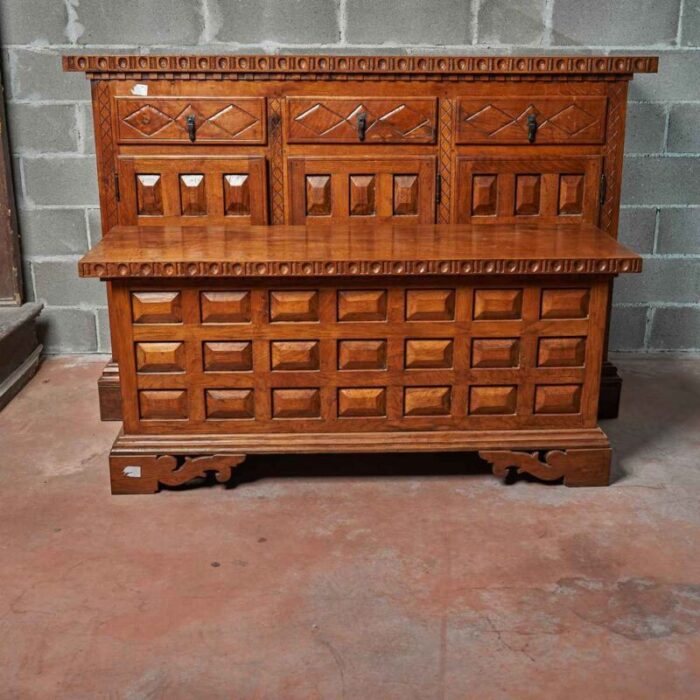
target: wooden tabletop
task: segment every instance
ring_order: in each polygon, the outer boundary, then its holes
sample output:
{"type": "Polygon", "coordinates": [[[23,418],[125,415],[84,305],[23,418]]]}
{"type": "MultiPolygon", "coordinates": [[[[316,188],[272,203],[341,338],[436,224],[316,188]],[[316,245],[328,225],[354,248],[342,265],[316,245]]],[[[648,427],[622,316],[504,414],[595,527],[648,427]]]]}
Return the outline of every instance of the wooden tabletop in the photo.
{"type": "Polygon", "coordinates": [[[259,277],[400,275],[541,274],[612,274],[641,271],[641,258],[592,225],[527,224],[455,225],[399,225],[389,224],[343,224],[303,226],[115,227],[78,262],[82,277],[259,277]]]}

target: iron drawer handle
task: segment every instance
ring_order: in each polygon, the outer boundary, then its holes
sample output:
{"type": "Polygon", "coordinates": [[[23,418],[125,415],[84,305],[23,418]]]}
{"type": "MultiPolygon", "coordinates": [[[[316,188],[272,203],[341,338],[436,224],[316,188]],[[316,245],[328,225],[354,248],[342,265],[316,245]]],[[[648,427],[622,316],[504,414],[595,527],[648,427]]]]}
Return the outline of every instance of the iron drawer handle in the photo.
{"type": "Polygon", "coordinates": [[[528,141],[532,144],[535,140],[536,134],[538,127],[536,116],[535,114],[531,114],[527,117],[528,135],[528,141]]]}
{"type": "Polygon", "coordinates": [[[195,142],[196,136],[196,124],[194,115],[190,115],[186,119],[187,130],[188,132],[190,142],[195,142]]]}
{"type": "Polygon", "coordinates": [[[367,125],[367,114],[361,111],[357,118],[357,127],[358,139],[364,142],[366,133],[367,125]]]}

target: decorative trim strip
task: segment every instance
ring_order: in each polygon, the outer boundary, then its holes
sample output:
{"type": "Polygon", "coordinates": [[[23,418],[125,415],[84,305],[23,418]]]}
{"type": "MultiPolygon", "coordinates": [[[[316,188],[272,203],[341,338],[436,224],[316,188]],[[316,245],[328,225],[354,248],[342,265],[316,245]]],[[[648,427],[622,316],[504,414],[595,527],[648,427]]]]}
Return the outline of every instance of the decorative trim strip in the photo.
{"type": "Polygon", "coordinates": [[[108,78],[125,79],[127,73],[179,74],[168,77],[196,78],[199,73],[218,74],[291,74],[417,74],[421,75],[442,74],[460,75],[477,74],[611,74],[652,73],[658,70],[658,57],[649,56],[372,56],[297,55],[67,55],[62,57],[64,71],[85,72],[108,78]]]}
{"type": "Polygon", "coordinates": [[[402,261],[398,260],[237,262],[233,261],[182,262],[79,262],[80,276],[105,278],[182,277],[319,277],[352,276],[493,275],[590,274],[613,274],[642,272],[642,258],[621,258],[604,260],[592,259],[450,260],[402,261]]]}

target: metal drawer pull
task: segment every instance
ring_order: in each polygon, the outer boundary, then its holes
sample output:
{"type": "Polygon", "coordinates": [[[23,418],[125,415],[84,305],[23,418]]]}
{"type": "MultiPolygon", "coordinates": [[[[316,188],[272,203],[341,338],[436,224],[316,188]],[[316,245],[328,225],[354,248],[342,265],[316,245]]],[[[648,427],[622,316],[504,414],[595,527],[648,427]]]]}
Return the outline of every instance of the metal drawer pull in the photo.
{"type": "Polygon", "coordinates": [[[187,130],[188,132],[190,142],[195,142],[196,136],[196,130],[195,115],[190,115],[186,119],[187,130]]]}
{"type": "Polygon", "coordinates": [[[364,112],[360,112],[357,117],[357,127],[358,139],[364,142],[366,133],[367,125],[367,114],[364,112]]]}
{"type": "Polygon", "coordinates": [[[532,144],[535,140],[536,134],[538,127],[536,116],[535,114],[531,114],[527,117],[528,135],[528,141],[532,144]]]}

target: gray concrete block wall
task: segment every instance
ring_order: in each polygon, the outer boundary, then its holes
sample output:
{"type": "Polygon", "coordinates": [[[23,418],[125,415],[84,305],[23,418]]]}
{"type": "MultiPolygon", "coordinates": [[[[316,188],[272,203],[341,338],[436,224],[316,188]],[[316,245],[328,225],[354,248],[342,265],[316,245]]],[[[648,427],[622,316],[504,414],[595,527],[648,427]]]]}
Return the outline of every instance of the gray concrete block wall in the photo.
{"type": "Polygon", "coordinates": [[[161,50],[175,52],[210,52],[519,53],[623,52],[659,54],[660,74],[639,76],[631,83],[620,239],[645,256],[646,271],[640,276],[622,277],[616,288],[611,339],[613,349],[642,352],[700,350],[700,0],[237,0],[120,0],[1,0],[0,5],[0,35],[28,298],[44,300],[45,344],[49,352],[103,352],[109,349],[105,294],[101,284],[77,278],[76,261],[100,236],[89,85],[81,74],[62,74],[59,54],[78,51],[107,52],[161,50]]]}

